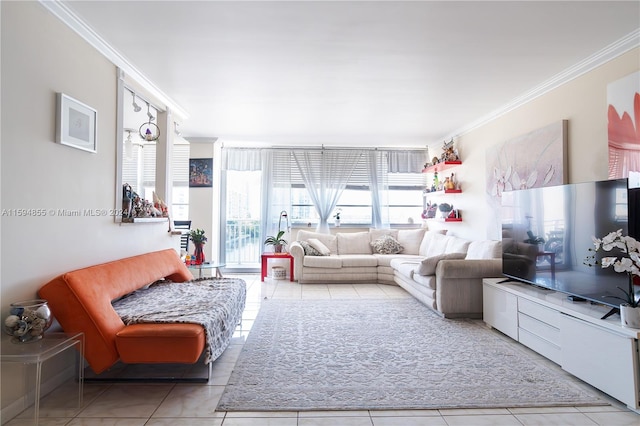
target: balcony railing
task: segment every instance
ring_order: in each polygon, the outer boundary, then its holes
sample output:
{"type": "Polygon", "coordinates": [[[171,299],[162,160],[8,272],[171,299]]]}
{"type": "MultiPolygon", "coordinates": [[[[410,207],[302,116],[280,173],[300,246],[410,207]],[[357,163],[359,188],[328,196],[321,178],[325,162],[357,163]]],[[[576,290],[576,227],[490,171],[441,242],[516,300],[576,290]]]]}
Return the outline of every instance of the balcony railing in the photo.
{"type": "Polygon", "coordinates": [[[259,221],[251,219],[239,219],[235,220],[227,220],[225,230],[225,237],[226,241],[224,253],[224,261],[228,268],[239,267],[257,267],[260,262],[260,257],[262,249],[262,243],[260,240],[260,225],[259,221]]]}

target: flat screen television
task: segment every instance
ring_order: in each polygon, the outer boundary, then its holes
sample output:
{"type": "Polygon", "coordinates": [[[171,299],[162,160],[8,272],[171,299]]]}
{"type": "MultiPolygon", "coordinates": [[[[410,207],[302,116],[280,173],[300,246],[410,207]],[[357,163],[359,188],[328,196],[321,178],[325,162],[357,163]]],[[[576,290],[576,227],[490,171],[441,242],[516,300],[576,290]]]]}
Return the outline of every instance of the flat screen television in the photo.
{"type": "Polygon", "coordinates": [[[600,238],[621,228],[624,235],[629,235],[629,229],[637,230],[638,217],[635,213],[634,203],[629,203],[628,179],[611,180],[563,185],[511,191],[502,193],[502,208],[501,213],[502,229],[503,275],[511,279],[564,293],[613,307],[618,307],[621,301],[611,296],[624,297],[622,291],[616,287],[627,288],[627,275],[615,272],[612,267],[589,266],[584,263],[590,253],[588,248],[593,248],[592,236],[600,238]]]}

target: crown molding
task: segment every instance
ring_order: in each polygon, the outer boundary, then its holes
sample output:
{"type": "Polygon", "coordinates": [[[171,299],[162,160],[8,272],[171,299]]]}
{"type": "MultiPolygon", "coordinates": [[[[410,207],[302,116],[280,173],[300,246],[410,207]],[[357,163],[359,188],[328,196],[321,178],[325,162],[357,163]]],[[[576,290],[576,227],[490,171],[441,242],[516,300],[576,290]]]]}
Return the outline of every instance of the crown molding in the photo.
{"type": "Polygon", "coordinates": [[[130,61],[114,48],[64,4],[59,0],[39,0],[40,4],[81,37],[116,66],[122,70],[125,74],[162,103],[175,114],[184,119],[188,118],[188,113],[159,88],[150,80],[134,65],[130,61]]]}
{"type": "Polygon", "coordinates": [[[511,101],[500,108],[465,126],[444,138],[445,141],[468,133],[494,120],[571,81],[631,50],[640,46],[640,27],[626,36],[613,43],[546,81],[511,101]]]}

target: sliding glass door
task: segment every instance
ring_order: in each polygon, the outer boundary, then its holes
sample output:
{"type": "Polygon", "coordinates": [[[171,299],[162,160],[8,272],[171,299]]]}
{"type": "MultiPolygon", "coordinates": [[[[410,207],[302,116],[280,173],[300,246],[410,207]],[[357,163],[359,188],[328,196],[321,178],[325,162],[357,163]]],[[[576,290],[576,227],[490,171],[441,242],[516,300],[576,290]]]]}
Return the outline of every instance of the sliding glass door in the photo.
{"type": "Polygon", "coordinates": [[[262,247],[260,239],[261,199],[261,171],[241,171],[227,170],[223,172],[221,189],[222,189],[221,199],[225,208],[221,209],[221,261],[226,264],[226,270],[230,272],[258,272],[262,247]]]}

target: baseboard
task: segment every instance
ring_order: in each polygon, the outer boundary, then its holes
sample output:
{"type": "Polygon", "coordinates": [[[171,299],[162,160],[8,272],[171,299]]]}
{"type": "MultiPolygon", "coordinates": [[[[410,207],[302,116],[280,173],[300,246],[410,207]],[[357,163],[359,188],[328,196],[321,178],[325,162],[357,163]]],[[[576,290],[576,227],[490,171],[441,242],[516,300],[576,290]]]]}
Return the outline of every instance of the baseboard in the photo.
{"type": "MultiPolygon", "coordinates": [[[[20,397],[14,402],[1,409],[0,414],[1,424],[5,424],[35,403],[35,389],[30,389],[26,394],[20,397]]],[[[41,398],[50,393],[67,381],[75,377],[77,373],[77,366],[70,366],[41,384],[41,398]]]]}

